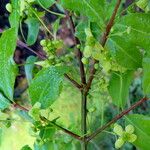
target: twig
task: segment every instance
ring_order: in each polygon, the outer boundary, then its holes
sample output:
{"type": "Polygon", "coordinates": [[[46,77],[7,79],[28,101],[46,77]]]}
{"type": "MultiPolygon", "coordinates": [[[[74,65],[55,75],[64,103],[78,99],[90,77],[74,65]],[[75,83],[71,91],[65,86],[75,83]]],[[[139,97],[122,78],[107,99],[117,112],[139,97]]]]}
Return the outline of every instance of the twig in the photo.
{"type": "Polygon", "coordinates": [[[145,97],[145,98],[142,99],[137,102],[129,108],[126,110],[125,110],[112,119],[112,120],[103,126],[99,128],[93,133],[87,137],[87,142],[88,142],[100,133],[107,128],[112,124],[114,123],[121,118],[126,115],[131,111],[142,104],[143,103],[149,99],[145,97]]]}
{"type": "MultiPolygon", "coordinates": [[[[108,37],[109,34],[112,27],[114,23],[115,18],[118,10],[121,3],[121,0],[118,0],[116,4],[115,8],[111,17],[106,27],[106,30],[102,37],[101,44],[103,47],[104,47],[107,41],[108,37]]],[[[86,93],[87,95],[91,87],[92,82],[94,78],[95,72],[96,74],[96,69],[94,68],[94,64],[98,63],[97,59],[96,61],[95,59],[91,70],[90,76],[87,83],[86,89],[86,93]]]]}
{"type": "Polygon", "coordinates": [[[66,74],[64,74],[65,78],[69,80],[72,84],[80,90],[82,90],[83,87],[73,79],[68,75],[66,74]]]}
{"type": "MultiPolygon", "coordinates": [[[[53,122],[46,119],[47,118],[42,117],[40,118],[44,121],[47,121],[51,124],[55,126],[64,132],[71,136],[80,141],[84,140],[83,139],[82,137],[68,130],[53,122]]],[[[27,112],[30,110],[16,103],[14,103],[13,106],[14,108],[18,108],[19,109],[27,112]]]]}
{"type": "Polygon", "coordinates": [[[80,72],[81,81],[83,88],[81,91],[82,100],[81,101],[81,129],[82,135],[84,135],[83,137],[82,150],[87,150],[86,133],[87,135],[87,124],[86,120],[87,116],[87,94],[86,96],[84,89],[85,91],[86,81],[86,76],[84,68],[84,64],[82,63],[82,59],[83,55],[79,48],[77,48],[77,45],[81,44],[80,43],[79,39],[76,37],[75,36],[75,26],[71,16],[70,15],[68,11],[65,11],[66,16],[69,22],[71,31],[73,36],[73,38],[76,48],[77,52],[77,56],[79,64],[80,72]]]}
{"type": "Polygon", "coordinates": [[[75,26],[73,22],[72,17],[70,16],[68,11],[65,12],[65,13],[70,25],[70,28],[73,35],[73,39],[76,47],[77,52],[77,56],[79,63],[80,70],[81,80],[82,84],[85,85],[86,83],[86,77],[84,67],[84,65],[81,60],[82,60],[82,55],[83,55],[79,48],[77,48],[77,45],[81,43],[80,42],[78,38],[76,37],[75,36],[75,26]]]}

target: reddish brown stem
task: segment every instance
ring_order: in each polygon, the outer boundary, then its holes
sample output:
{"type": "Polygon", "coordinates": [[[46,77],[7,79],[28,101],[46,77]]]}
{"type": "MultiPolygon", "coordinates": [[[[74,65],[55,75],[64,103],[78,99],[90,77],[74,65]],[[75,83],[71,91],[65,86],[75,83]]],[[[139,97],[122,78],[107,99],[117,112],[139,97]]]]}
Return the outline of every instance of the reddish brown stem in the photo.
{"type": "MultiPolygon", "coordinates": [[[[103,47],[104,47],[107,41],[108,37],[109,34],[112,27],[114,23],[115,18],[118,11],[119,7],[121,3],[121,0],[118,0],[116,4],[115,8],[111,17],[106,27],[106,30],[102,37],[101,44],[103,47]]],[[[96,60],[94,60],[93,66],[91,70],[90,76],[88,80],[86,89],[86,93],[88,93],[91,87],[92,82],[94,78],[95,72],[96,74],[96,69],[94,67],[95,64],[99,62],[96,60]]]]}
{"type": "Polygon", "coordinates": [[[112,119],[112,120],[103,126],[99,128],[93,133],[87,137],[87,141],[89,141],[99,134],[100,133],[107,128],[112,124],[114,123],[121,118],[126,115],[132,110],[139,106],[144,102],[148,100],[149,99],[145,97],[145,98],[142,99],[137,102],[129,108],[126,110],[125,110],[112,119]]]}

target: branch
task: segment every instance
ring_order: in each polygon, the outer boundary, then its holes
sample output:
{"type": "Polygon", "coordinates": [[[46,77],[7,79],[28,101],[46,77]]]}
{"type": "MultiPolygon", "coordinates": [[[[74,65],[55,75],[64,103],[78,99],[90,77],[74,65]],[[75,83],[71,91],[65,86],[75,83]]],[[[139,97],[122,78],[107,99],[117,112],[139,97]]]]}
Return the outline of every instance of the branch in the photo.
{"type": "MultiPolygon", "coordinates": [[[[80,141],[84,140],[83,139],[82,137],[68,130],[53,122],[48,120],[45,118],[41,116],[41,120],[46,121],[47,121],[51,124],[55,126],[59,129],[71,136],[80,141]]],[[[14,108],[17,108],[24,111],[28,112],[30,110],[16,103],[15,103],[13,104],[14,108]]]]}
{"type": "Polygon", "coordinates": [[[83,87],[73,79],[68,75],[66,74],[64,74],[65,78],[69,80],[74,86],[80,90],[82,90],[83,87]]]}
{"type": "Polygon", "coordinates": [[[82,84],[85,85],[86,83],[86,77],[84,67],[84,65],[81,60],[82,60],[82,57],[83,55],[79,48],[77,48],[77,45],[81,43],[80,42],[78,38],[76,37],[75,36],[75,26],[71,16],[70,16],[68,11],[65,12],[65,13],[69,22],[71,30],[73,37],[74,42],[76,47],[77,52],[77,56],[79,63],[80,70],[81,80],[82,84]]]}
{"type": "MultiPolygon", "coordinates": [[[[108,37],[109,34],[112,27],[114,23],[115,18],[118,11],[119,7],[121,3],[121,0],[118,0],[116,4],[115,8],[111,17],[106,27],[106,30],[102,37],[101,44],[103,47],[104,47],[107,41],[108,37]]],[[[94,68],[94,64],[98,63],[97,59],[96,61],[95,59],[91,70],[90,76],[87,83],[86,90],[86,95],[88,93],[91,87],[92,82],[94,78],[95,72],[96,74],[96,69],[94,68]]]]}
{"type": "Polygon", "coordinates": [[[126,110],[125,110],[112,119],[112,120],[103,126],[99,128],[93,133],[87,137],[87,142],[88,142],[100,133],[107,128],[112,124],[114,123],[121,118],[126,115],[132,110],[139,106],[144,102],[148,100],[149,99],[145,97],[145,98],[142,99],[137,102],[129,108],[126,110]]]}

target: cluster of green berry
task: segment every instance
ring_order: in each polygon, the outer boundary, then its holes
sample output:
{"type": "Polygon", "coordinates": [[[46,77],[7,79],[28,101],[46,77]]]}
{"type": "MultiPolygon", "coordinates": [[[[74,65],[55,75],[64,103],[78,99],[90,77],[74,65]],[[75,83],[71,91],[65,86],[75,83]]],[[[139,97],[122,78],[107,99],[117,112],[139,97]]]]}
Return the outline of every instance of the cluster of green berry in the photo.
{"type": "Polygon", "coordinates": [[[94,65],[95,69],[101,68],[103,72],[108,73],[110,71],[117,71],[124,72],[125,70],[125,69],[116,63],[116,62],[111,56],[108,51],[109,50],[104,49],[100,43],[95,39],[90,29],[88,28],[85,29],[86,39],[85,47],[83,51],[84,58],[83,56],[82,61],[84,64],[88,64],[89,63],[89,59],[90,57],[94,58],[94,59],[99,61],[99,63],[97,63],[94,65]]]}
{"type": "Polygon", "coordinates": [[[130,124],[125,127],[125,129],[124,131],[121,125],[120,127],[120,125],[116,123],[115,125],[114,123],[114,127],[113,132],[117,135],[118,135],[119,138],[116,140],[115,144],[115,148],[117,149],[121,148],[124,144],[125,142],[129,142],[132,143],[136,141],[137,137],[135,134],[133,134],[135,130],[133,125],[130,125],[130,124]]]}
{"type": "Polygon", "coordinates": [[[63,47],[63,41],[61,40],[46,40],[44,39],[40,41],[40,45],[44,48],[43,49],[46,53],[48,59],[47,59],[43,61],[39,61],[34,64],[36,64],[46,68],[47,67],[51,66],[49,65],[54,65],[59,66],[63,64],[61,64],[62,60],[57,56],[57,50],[63,47]]]}

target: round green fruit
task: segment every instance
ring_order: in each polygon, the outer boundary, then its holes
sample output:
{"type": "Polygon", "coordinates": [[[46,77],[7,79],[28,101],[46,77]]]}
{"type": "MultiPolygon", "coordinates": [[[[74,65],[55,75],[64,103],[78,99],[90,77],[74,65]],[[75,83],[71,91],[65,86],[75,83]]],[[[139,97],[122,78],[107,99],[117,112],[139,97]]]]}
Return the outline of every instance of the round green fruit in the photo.
{"type": "Polygon", "coordinates": [[[11,13],[12,11],[12,5],[9,3],[7,3],[6,6],[6,10],[11,13]]]}
{"type": "Polygon", "coordinates": [[[88,64],[89,62],[87,58],[83,57],[82,60],[83,64],[88,64]]]}

